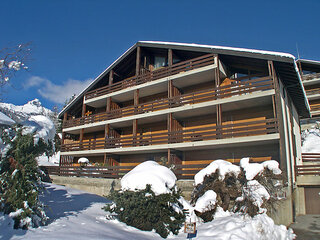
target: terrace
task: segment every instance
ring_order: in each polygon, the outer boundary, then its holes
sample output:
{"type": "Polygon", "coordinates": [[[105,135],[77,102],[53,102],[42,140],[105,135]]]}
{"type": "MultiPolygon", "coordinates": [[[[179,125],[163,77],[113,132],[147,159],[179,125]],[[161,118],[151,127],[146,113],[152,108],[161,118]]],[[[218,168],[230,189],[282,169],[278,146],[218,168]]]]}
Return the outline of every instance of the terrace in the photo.
{"type": "Polygon", "coordinates": [[[112,119],[130,116],[167,109],[171,109],[183,106],[201,103],[226,98],[230,98],[236,96],[248,94],[256,92],[269,90],[274,88],[272,78],[268,76],[253,79],[239,78],[235,79],[234,83],[227,85],[209,89],[181,95],[169,98],[165,98],[140,104],[134,106],[130,106],[112,110],[107,112],[86,116],[79,118],[67,120],[63,122],[63,127],[64,129],[77,126],[81,126],[93,123],[101,122],[112,119]]]}
{"type": "Polygon", "coordinates": [[[83,151],[107,149],[115,149],[126,150],[123,148],[132,148],[146,146],[169,144],[183,144],[188,143],[194,146],[196,142],[233,138],[271,134],[279,132],[277,119],[271,118],[273,119],[267,119],[255,121],[247,121],[239,123],[218,125],[205,127],[201,126],[194,127],[190,129],[184,129],[176,131],[167,131],[156,133],[150,133],[134,136],[133,135],[129,136],[101,139],[91,139],[81,142],[77,142],[61,145],[61,152],[70,152],[83,151]]]}

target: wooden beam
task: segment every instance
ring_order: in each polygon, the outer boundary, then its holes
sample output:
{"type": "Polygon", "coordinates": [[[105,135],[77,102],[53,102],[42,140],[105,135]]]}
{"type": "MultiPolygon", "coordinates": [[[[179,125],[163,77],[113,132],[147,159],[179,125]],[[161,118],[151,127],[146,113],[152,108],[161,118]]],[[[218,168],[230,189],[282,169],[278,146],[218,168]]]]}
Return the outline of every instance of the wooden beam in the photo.
{"type": "Polygon", "coordinates": [[[173,95],[173,84],[172,80],[169,80],[168,83],[168,98],[171,98],[173,95]]]}
{"type": "Polygon", "coordinates": [[[86,104],[84,103],[85,99],[85,97],[83,97],[83,101],[82,110],[82,117],[84,117],[86,112],[86,104]]]}
{"type": "Polygon", "coordinates": [[[138,105],[139,103],[139,89],[136,89],[134,92],[134,105],[138,105]]]}
{"type": "MultiPolygon", "coordinates": [[[[216,105],[216,117],[217,133],[217,137],[219,138],[223,137],[221,135],[221,129],[222,128],[218,127],[222,125],[222,108],[221,104],[217,104],[219,105],[216,105]]],[[[220,78],[219,61],[219,55],[215,55],[215,60],[217,67],[215,70],[215,87],[219,87],[220,85],[220,78]]]]}
{"type": "Polygon", "coordinates": [[[275,91],[275,97],[274,95],[275,102],[275,106],[276,118],[278,121],[278,126],[280,138],[279,144],[280,158],[280,167],[283,171],[287,172],[286,156],[285,141],[285,135],[283,121],[283,117],[281,103],[281,99],[279,82],[278,81],[273,63],[273,61],[268,61],[269,76],[271,76],[273,80],[275,91]]]}
{"type": "Polygon", "coordinates": [[[109,85],[113,84],[114,74],[114,70],[110,70],[109,75],[109,85]]]}
{"type": "Polygon", "coordinates": [[[106,112],[110,112],[111,110],[111,100],[112,102],[111,97],[108,97],[107,100],[106,108],[106,112]]]}
{"type": "MultiPolygon", "coordinates": [[[[64,144],[65,134],[66,133],[62,131],[61,145],[64,144]]],[[[63,116],[63,122],[66,122],[67,120],[67,112],[65,112],[63,116]]]]}
{"type": "Polygon", "coordinates": [[[141,52],[141,47],[139,46],[137,47],[136,60],[136,76],[140,74],[140,66],[141,52]]]}
{"type": "Polygon", "coordinates": [[[84,128],[80,129],[80,137],[79,141],[82,142],[83,142],[84,132],[84,128]]]}
{"type": "Polygon", "coordinates": [[[172,66],[173,64],[173,56],[172,49],[168,49],[168,66],[172,66]]]}

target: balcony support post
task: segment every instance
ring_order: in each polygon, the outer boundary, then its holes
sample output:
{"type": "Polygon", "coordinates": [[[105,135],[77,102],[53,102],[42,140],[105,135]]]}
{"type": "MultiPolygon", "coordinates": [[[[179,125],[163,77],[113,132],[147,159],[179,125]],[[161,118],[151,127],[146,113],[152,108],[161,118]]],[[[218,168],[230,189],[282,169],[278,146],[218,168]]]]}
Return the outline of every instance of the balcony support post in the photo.
{"type": "Polygon", "coordinates": [[[172,130],[172,122],[173,118],[172,117],[172,113],[168,113],[167,118],[167,124],[168,138],[168,142],[169,144],[172,143],[172,138],[171,134],[172,130]]]}
{"type": "Polygon", "coordinates": [[[113,68],[111,71],[110,69],[109,76],[109,85],[113,84],[114,72],[113,68]]]}
{"type": "Polygon", "coordinates": [[[281,102],[280,88],[278,80],[276,74],[274,66],[272,61],[268,61],[269,76],[272,77],[274,85],[275,91],[274,101],[275,103],[274,107],[275,107],[276,118],[278,123],[278,127],[280,136],[279,146],[280,156],[280,166],[282,170],[286,172],[287,170],[286,158],[285,139],[285,135],[284,128],[282,111],[281,102]]]}
{"type": "MultiPolygon", "coordinates": [[[[62,131],[61,145],[65,144],[64,143],[65,136],[65,132],[62,131]]],[[[64,124],[67,120],[67,112],[65,112],[63,116],[64,116],[63,119],[64,124]]]]}
{"type": "Polygon", "coordinates": [[[172,49],[168,49],[168,66],[172,66],[173,64],[173,54],[172,49]]]}
{"type": "MultiPolygon", "coordinates": [[[[217,104],[219,105],[216,105],[216,119],[217,133],[217,137],[218,139],[222,138],[221,125],[222,127],[222,108],[221,104],[217,104]]],[[[219,55],[217,54],[216,53],[215,58],[216,64],[217,66],[215,70],[215,86],[217,89],[220,85],[220,73],[219,66],[219,55]]],[[[217,90],[217,93],[216,93],[219,99],[219,94],[217,90]]]]}
{"type": "Polygon", "coordinates": [[[140,67],[141,51],[141,47],[139,46],[137,47],[136,60],[136,74],[134,75],[138,76],[140,73],[140,67]]]}
{"type": "Polygon", "coordinates": [[[106,111],[107,113],[111,111],[111,100],[112,102],[111,97],[108,97],[107,100],[106,107],[106,111]]]}

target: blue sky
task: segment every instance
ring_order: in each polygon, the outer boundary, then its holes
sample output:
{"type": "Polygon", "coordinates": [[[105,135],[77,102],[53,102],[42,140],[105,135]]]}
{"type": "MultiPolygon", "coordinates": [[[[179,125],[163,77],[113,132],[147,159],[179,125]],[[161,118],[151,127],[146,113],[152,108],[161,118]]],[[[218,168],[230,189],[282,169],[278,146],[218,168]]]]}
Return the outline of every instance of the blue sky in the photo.
{"type": "Polygon", "coordinates": [[[150,40],[182,42],[250,48],[283,52],[287,52],[297,56],[296,44],[302,58],[320,60],[320,33],[319,29],[320,21],[319,15],[320,1],[316,0],[306,0],[302,1],[294,0],[245,1],[229,0],[222,1],[180,0],[144,1],[140,0],[130,1],[82,0],[11,0],[1,2],[0,15],[1,24],[0,43],[0,49],[20,43],[32,42],[32,59],[28,64],[29,68],[28,72],[19,71],[10,83],[15,87],[6,89],[4,101],[16,104],[23,104],[38,97],[45,107],[51,108],[55,105],[61,106],[66,97],[78,92],[92,80],[96,77],[128,48],[139,40],[150,40]]]}

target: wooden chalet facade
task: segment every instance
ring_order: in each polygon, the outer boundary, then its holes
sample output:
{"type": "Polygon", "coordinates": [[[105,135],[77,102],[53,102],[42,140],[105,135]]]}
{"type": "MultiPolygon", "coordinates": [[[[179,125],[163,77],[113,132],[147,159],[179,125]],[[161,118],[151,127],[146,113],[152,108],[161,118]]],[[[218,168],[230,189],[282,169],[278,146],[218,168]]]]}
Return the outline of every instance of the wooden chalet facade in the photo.
{"type": "Polygon", "coordinates": [[[279,161],[281,168],[287,172],[288,180],[293,183],[295,165],[301,163],[300,140],[300,117],[309,117],[309,107],[293,55],[263,51],[202,45],[159,42],[138,42],[128,50],[99,76],[81,94],[62,110],[59,116],[63,121],[63,128],[60,165],[76,165],[79,157],[87,157],[91,163],[98,163],[110,166],[126,166],[130,168],[144,161],[151,160],[159,161],[166,159],[169,164],[199,168],[219,158],[236,163],[243,157],[250,157],[255,163],[271,159],[279,161]]]}

